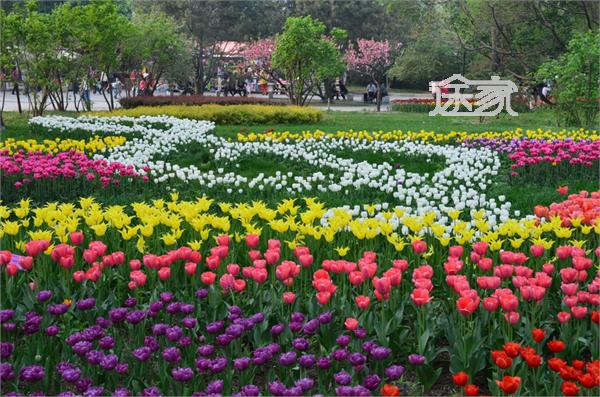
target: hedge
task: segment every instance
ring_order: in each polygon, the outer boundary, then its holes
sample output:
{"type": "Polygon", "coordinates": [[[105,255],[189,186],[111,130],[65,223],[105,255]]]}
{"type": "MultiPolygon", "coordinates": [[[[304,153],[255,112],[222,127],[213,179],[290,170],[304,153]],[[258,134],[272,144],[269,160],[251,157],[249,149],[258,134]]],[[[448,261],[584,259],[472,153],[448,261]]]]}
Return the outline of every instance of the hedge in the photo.
{"type": "Polygon", "coordinates": [[[323,112],[313,107],[287,106],[245,105],[237,105],[223,106],[214,104],[199,106],[187,105],[173,106],[143,106],[132,109],[118,109],[111,112],[92,112],[87,115],[102,116],[124,116],[137,117],[145,115],[153,116],[164,115],[190,119],[209,120],[219,124],[281,124],[304,123],[314,123],[322,120],[323,112]]]}
{"type": "Polygon", "coordinates": [[[208,104],[229,105],[254,104],[275,105],[283,105],[283,103],[264,98],[250,97],[198,96],[137,96],[135,97],[125,97],[118,100],[122,108],[129,109],[144,106],[188,105],[204,105],[208,104]]]}

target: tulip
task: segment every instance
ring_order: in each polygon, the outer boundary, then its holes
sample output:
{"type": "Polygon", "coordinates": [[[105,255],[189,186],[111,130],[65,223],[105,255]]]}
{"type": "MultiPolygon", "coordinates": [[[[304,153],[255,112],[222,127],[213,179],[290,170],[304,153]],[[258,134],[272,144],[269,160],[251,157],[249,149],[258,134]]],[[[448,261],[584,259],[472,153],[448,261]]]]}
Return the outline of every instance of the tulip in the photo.
{"type": "Polygon", "coordinates": [[[259,242],[259,236],[255,234],[249,234],[245,236],[245,241],[248,247],[251,248],[255,248],[258,246],[259,242]]]}
{"type": "Polygon", "coordinates": [[[191,276],[195,274],[197,269],[197,264],[193,262],[188,262],[184,265],[185,273],[191,276]]]}
{"type": "Polygon", "coordinates": [[[422,306],[428,303],[431,299],[429,295],[429,290],[420,288],[415,288],[411,294],[411,298],[412,298],[414,304],[418,306],[422,306]]]}
{"type": "Polygon", "coordinates": [[[163,267],[159,269],[158,274],[159,278],[162,280],[166,280],[170,278],[171,274],[171,269],[168,267],[163,267]]]}
{"type": "Polygon", "coordinates": [[[530,247],[530,251],[531,255],[535,257],[539,257],[543,255],[544,251],[544,247],[543,245],[535,244],[537,245],[533,245],[530,247]]]}
{"type": "Polygon", "coordinates": [[[468,383],[469,377],[467,373],[463,371],[460,371],[452,376],[454,384],[460,387],[464,387],[468,383]]]}
{"type": "Polygon", "coordinates": [[[285,304],[291,304],[295,301],[296,297],[296,295],[292,292],[287,291],[289,292],[283,292],[283,300],[285,304]]]}
{"type": "Polygon", "coordinates": [[[464,392],[465,396],[479,396],[479,387],[473,384],[469,384],[464,387],[464,392]]]}
{"type": "Polygon", "coordinates": [[[86,276],[85,272],[81,271],[77,271],[73,273],[73,280],[78,283],[81,283],[86,280],[86,276]]]}
{"type": "Polygon", "coordinates": [[[71,244],[76,245],[78,246],[82,244],[83,242],[84,237],[83,232],[79,231],[75,231],[77,232],[71,232],[69,236],[70,238],[71,244]]]}
{"type": "Polygon", "coordinates": [[[547,342],[547,346],[551,352],[552,351],[554,353],[558,353],[562,352],[565,348],[565,344],[563,341],[557,340],[552,340],[547,342]]]}
{"type": "Polygon", "coordinates": [[[348,330],[353,331],[358,327],[359,323],[355,318],[350,317],[346,319],[344,323],[345,326],[348,330]]]}
{"type": "Polygon", "coordinates": [[[449,247],[449,255],[450,257],[459,258],[463,255],[464,249],[464,247],[459,245],[457,245],[449,247]]]}
{"type": "Polygon", "coordinates": [[[462,297],[456,300],[456,307],[460,314],[466,317],[470,315],[478,308],[479,304],[479,298],[475,299],[468,297],[462,297]]]}
{"type": "Polygon", "coordinates": [[[356,296],[355,301],[356,303],[359,308],[364,310],[367,309],[370,303],[370,298],[367,296],[360,295],[362,296],[356,296]]]}
{"type": "Polygon", "coordinates": [[[519,389],[521,382],[521,377],[515,376],[516,377],[505,375],[501,381],[497,380],[496,379],[496,383],[502,391],[506,394],[513,394],[519,389]]]}
{"type": "Polygon", "coordinates": [[[483,299],[483,306],[485,310],[489,312],[493,312],[496,311],[499,304],[498,299],[497,299],[493,297],[487,297],[483,299]]]}
{"type": "Polygon", "coordinates": [[[424,253],[427,249],[427,245],[425,241],[420,240],[416,240],[412,242],[412,248],[414,253],[419,255],[420,254],[424,253]]]}

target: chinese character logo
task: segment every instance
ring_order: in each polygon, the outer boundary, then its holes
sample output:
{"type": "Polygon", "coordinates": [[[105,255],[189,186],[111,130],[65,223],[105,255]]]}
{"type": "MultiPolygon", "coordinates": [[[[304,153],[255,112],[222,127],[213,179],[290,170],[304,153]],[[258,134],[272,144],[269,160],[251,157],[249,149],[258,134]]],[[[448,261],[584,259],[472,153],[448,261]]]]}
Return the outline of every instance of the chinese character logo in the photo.
{"type": "Polygon", "coordinates": [[[436,105],[435,109],[428,113],[431,116],[437,115],[448,116],[493,116],[497,115],[506,107],[507,113],[513,116],[519,115],[511,107],[511,94],[518,91],[517,87],[511,80],[500,80],[499,76],[492,76],[490,80],[469,80],[459,74],[454,74],[451,77],[440,82],[430,82],[430,90],[435,97],[436,105]],[[465,93],[469,89],[473,90],[473,93],[465,93]],[[475,104],[476,108],[472,109],[475,104]]]}

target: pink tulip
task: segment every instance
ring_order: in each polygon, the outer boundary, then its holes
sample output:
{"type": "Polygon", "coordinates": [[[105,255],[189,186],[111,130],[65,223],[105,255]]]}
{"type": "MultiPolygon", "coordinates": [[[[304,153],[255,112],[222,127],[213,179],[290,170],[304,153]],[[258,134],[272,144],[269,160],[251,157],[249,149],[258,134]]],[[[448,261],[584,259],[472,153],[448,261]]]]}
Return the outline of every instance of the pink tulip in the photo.
{"type": "Polygon", "coordinates": [[[250,235],[246,235],[245,239],[246,243],[249,248],[255,248],[258,246],[259,242],[259,236],[255,234],[248,234],[250,235]]]}

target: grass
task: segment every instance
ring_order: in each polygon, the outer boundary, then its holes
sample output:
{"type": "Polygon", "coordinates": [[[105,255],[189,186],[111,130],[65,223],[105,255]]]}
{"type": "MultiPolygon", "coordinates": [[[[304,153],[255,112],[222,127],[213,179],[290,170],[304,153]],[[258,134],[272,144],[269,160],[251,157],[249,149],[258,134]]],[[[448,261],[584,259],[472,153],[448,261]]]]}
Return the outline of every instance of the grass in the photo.
{"type": "MultiPolygon", "coordinates": [[[[486,119],[480,122],[479,118],[430,116],[425,113],[381,112],[333,112],[325,112],[323,120],[317,124],[218,125],[214,131],[219,136],[234,139],[239,132],[262,132],[269,130],[298,132],[318,129],[328,132],[351,129],[374,131],[405,130],[432,130],[440,132],[458,131],[477,132],[489,130],[536,129],[559,129],[551,113],[541,112],[522,113],[517,118],[506,115],[486,119]]],[[[516,210],[520,210],[522,214],[531,213],[536,203],[545,205],[564,199],[555,190],[557,186],[567,184],[572,192],[583,190],[598,190],[598,178],[583,177],[575,172],[566,177],[537,181],[526,179],[513,179],[509,177],[511,170],[508,161],[504,161],[496,182],[485,192],[489,197],[506,196],[516,210]]],[[[282,168],[281,160],[274,156],[255,158],[243,158],[233,167],[215,163],[208,152],[198,147],[189,147],[165,159],[181,166],[195,165],[204,171],[221,167],[252,178],[260,173],[271,176],[278,170],[304,175],[310,174],[315,171],[302,162],[286,162],[282,168]]],[[[443,159],[402,156],[398,154],[381,154],[364,151],[355,152],[347,150],[335,153],[340,156],[373,163],[388,162],[400,165],[409,172],[427,173],[431,175],[444,167],[443,159]]],[[[251,198],[248,193],[228,193],[223,189],[207,192],[197,186],[174,183],[170,187],[180,190],[182,198],[190,198],[205,193],[230,201],[256,199],[274,201],[285,197],[284,192],[262,191],[253,191],[251,198]]],[[[4,112],[7,129],[1,134],[1,139],[12,137],[18,139],[48,139],[48,134],[41,135],[36,131],[32,131],[27,124],[27,115],[14,112],[4,112]]],[[[363,202],[394,201],[380,192],[366,191],[356,192],[363,202]]],[[[124,203],[132,200],[141,200],[140,196],[128,192],[120,195],[104,196],[103,201],[124,203]]],[[[346,204],[347,196],[328,193],[318,196],[330,205],[346,204]]],[[[153,186],[153,191],[143,194],[143,198],[168,195],[165,188],[153,186]]],[[[74,116],[73,111],[62,115],[74,116]]],[[[83,133],[72,136],[82,138],[83,133]]],[[[320,170],[325,173],[330,170],[320,170]]]]}

